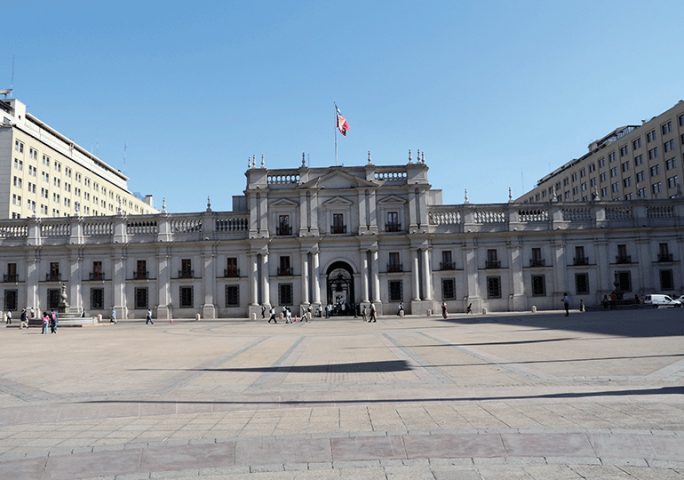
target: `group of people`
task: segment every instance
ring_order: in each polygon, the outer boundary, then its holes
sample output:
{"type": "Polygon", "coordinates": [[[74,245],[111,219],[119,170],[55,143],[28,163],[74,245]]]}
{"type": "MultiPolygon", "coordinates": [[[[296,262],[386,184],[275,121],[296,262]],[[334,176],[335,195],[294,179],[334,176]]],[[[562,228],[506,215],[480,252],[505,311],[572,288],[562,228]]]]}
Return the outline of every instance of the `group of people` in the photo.
{"type": "MultiPolygon", "coordinates": [[[[297,322],[309,322],[312,318],[312,311],[311,306],[302,307],[302,311],[301,318],[295,314],[293,317],[291,309],[287,306],[283,306],[282,309],[281,314],[286,324],[289,324],[297,322]]],[[[278,323],[277,318],[277,313],[275,308],[272,305],[268,311],[269,315],[268,323],[278,323]]],[[[266,307],[262,304],[261,309],[262,319],[266,319],[266,307]]]]}

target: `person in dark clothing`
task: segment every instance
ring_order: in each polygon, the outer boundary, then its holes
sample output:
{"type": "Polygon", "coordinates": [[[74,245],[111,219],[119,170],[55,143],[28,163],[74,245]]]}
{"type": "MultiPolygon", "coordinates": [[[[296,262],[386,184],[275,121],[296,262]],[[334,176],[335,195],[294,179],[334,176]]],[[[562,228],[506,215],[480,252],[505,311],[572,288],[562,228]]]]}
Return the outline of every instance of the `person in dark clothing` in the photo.
{"type": "Polygon", "coordinates": [[[58,318],[57,314],[53,309],[50,314],[49,325],[51,333],[56,334],[57,332],[57,324],[58,318]]]}
{"type": "Polygon", "coordinates": [[[270,315],[268,322],[269,324],[272,321],[277,324],[276,313],[274,308],[272,307],[271,306],[270,313],[269,311],[270,315]]]}
{"type": "Polygon", "coordinates": [[[564,292],[563,300],[562,300],[564,305],[565,313],[566,311],[565,316],[569,316],[569,299],[566,292],[565,294],[564,292]]]}
{"type": "Polygon", "coordinates": [[[442,314],[443,319],[447,319],[448,314],[446,302],[442,302],[441,308],[442,314]]]}
{"type": "Polygon", "coordinates": [[[374,304],[371,304],[370,309],[370,317],[368,322],[370,323],[373,322],[377,322],[376,313],[376,308],[374,304]]]}

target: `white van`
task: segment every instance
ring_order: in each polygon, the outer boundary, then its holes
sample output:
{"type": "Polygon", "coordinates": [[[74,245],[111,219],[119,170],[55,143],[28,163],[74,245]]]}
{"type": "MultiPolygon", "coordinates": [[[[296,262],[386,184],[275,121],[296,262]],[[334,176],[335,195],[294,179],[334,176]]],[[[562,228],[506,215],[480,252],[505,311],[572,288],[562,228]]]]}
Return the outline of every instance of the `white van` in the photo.
{"type": "Polygon", "coordinates": [[[644,296],[644,304],[651,304],[655,306],[662,306],[681,307],[682,305],[681,301],[673,299],[669,296],[664,294],[653,294],[644,296]]]}

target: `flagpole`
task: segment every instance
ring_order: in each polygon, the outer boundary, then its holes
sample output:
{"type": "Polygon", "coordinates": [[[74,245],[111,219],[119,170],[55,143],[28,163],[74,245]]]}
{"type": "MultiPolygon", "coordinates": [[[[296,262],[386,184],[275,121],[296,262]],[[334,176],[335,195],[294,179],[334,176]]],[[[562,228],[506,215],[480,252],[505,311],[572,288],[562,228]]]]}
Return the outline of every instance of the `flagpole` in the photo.
{"type": "Polygon", "coordinates": [[[338,131],[337,124],[338,120],[337,113],[337,107],[335,101],[334,103],[334,113],[335,117],[334,128],[335,140],[334,138],[335,152],[335,166],[338,166],[338,153],[337,134],[337,129],[338,131]]]}

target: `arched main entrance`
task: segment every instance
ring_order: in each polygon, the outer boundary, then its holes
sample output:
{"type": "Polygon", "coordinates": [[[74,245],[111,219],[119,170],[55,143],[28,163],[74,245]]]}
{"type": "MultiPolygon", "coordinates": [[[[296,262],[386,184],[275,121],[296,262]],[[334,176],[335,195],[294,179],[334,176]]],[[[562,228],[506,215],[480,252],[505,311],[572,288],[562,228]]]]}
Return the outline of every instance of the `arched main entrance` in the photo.
{"type": "Polygon", "coordinates": [[[327,290],[327,304],[332,307],[331,315],[353,315],[355,305],[353,270],[348,263],[341,261],[337,261],[330,265],[326,272],[327,290]]]}

